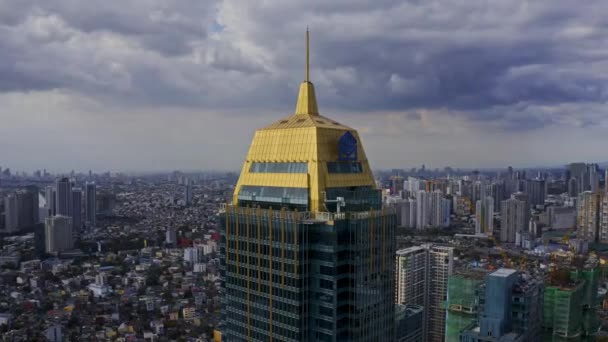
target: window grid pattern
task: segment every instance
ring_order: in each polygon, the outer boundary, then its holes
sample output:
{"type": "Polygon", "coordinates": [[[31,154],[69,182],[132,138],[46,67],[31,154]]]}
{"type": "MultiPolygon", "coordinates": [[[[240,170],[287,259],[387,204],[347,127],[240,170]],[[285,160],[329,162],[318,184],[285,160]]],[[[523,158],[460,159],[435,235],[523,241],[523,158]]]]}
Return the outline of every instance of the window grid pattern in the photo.
{"type": "Polygon", "coordinates": [[[308,169],[308,164],[304,162],[252,162],[249,171],[251,173],[307,173],[308,169]]]}

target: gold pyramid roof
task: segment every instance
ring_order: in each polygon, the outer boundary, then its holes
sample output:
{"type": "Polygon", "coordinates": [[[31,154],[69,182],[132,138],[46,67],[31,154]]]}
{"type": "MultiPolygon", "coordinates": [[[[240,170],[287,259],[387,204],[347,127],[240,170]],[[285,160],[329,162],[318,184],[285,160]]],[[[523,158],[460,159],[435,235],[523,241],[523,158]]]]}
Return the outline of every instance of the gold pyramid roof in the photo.
{"type": "Polygon", "coordinates": [[[309,211],[324,211],[324,193],[327,188],[337,187],[337,188],[365,186],[375,188],[376,184],[358,134],[355,130],[319,114],[315,93],[314,86],[309,80],[308,30],[307,33],[307,54],[306,79],[301,85],[294,114],[256,131],[234,192],[233,202],[238,205],[238,194],[243,186],[267,186],[309,189],[309,211]],[[347,131],[357,140],[357,160],[352,162],[360,163],[362,172],[358,173],[329,173],[326,164],[339,161],[338,141],[347,131]],[[307,163],[307,173],[260,173],[250,172],[252,163],[307,163]]]}

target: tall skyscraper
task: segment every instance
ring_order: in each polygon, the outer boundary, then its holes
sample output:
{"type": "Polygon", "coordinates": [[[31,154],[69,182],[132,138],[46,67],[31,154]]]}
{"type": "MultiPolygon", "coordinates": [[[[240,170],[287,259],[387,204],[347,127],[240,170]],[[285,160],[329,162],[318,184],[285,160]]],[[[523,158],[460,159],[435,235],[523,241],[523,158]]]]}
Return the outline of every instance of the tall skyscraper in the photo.
{"type": "Polygon", "coordinates": [[[601,197],[600,211],[599,218],[600,222],[599,231],[599,238],[602,243],[608,243],[608,193],[604,193],[601,197]]]}
{"type": "Polygon", "coordinates": [[[396,268],[395,299],[397,304],[405,305],[410,304],[422,305],[424,312],[424,341],[443,341],[445,332],[445,320],[446,312],[444,304],[447,294],[448,277],[452,274],[453,266],[453,247],[438,246],[427,244],[426,245],[416,246],[397,251],[396,260],[396,268]]]}
{"type": "Polygon", "coordinates": [[[576,189],[579,193],[587,190],[585,185],[585,179],[588,179],[587,172],[587,165],[584,163],[572,163],[568,165],[568,172],[569,176],[568,181],[572,178],[575,178],[577,182],[576,189]]]}
{"type": "Polygon", "coordinates": [[[71,195],[72,202],[72,208],[71,210],[72,214],[72,218],[73,228],[75,235],[79,235],[83,225],[82,214],[82,188],[72,188],[72,197],[71,195]]]}
{"type": "Polygon", "coordinates": [[[533,179],[531,180],[527,180],[526,183],[525,191],[532,206],[543,205],[545,200],[546,190],[546,184],[545,180],[541,179],[533,179]]]}
{"type": "Polygon", "coordinates": [[[184,193],[184,200],[186,204],[186,205],[190,205],[192,202],[192,187],[191,182],[189,178],[186,178],[185,180],[184,193]]]}
{"type": "Polygon", "coordinates": [[[507,242],[511,243],[515,242],[516,232],[524,232],[528,231],[529,215],[526,202],[518,200],[514,198],[509,199],[501,202],[501,223],[500,240],[503,242],[507,242]]]}
{"type": "Polygon", "coordinates": [[[393,210],[382,207],[382,195],[376,184],[357,131],[319,114],[313,84],[308,82],[308,71],[306,80],[301,84],[295,114],[256,131],[234,192],[233,202],[225,206],[225,212],[220,216],[222,231],[221,257],[222,285],[222,338],[228,341],[394,341],[394,235],[396,216],[393,210]]]}
{"type": "Polygon", "coordinates": [[[47,217],[45,224],[45,253],[53,253],[65,251],[73,248],[73,238],[72,221],[71,217],[64,216],[58,215],[60,216],[47,217]]]}
{"type": "Polygon", "coordinates": [[[56,181],[56,198],[55,202],[56,210],[56,215],[71,216],[72,202],[71,198],[72,194],[71,187],[71,181],[67,178],[61,178],[56,181]]]}
{"type": "Polygon", "coordinates": [[[6,233],[12,233],[17,232],[19,227],[18,212],[17,196],[14,194],[10,194],[5,197],[4,203],[5,209],[5,229],[4,229],[6,233]]]}
{"type": "Polygon", "coordinates": [[[396,252],[396,273],[395,302],[402,305],[411,304],[421,305],[423,308],[427,305],[426,298],[428,267],[429,258],[428,257],[428,249],[423,246],[415,246],[399,250],[396,252]]]}
{"type": "Polygon", "coordinates": [[[56,215],[56,190],[54,186],[47,186],[45,190],[45,198],[46,202],[47,216],[52,216],[56,215]]]}
{"type": "Polygon", "coordinates": [[[608,231],[602,232],[602,236],[600,238],[600,230],[599,232],[601,218],[600,215],[600,206],[602,201],[602,197],[601,193],[594,193],[590,191],[586,191],[579,194],[577,200],[577,237],[592,242],[596,242],[599,240],[608,241],[608,231]]]}
{"type": "Polygon", "coordinates": [[[33,186],[26,189],[17,191],[15,195],[16,197],[18,216],[18,228],[20,229],[33,227],[38,221],[39,214],[38,209],[38,192],[37,187],[33,186]]]}
{"type": "Polygon", "coordinates": [[[503,200],[506,199],[506,192],[505,185],[504,181],[497,181],[499,182],[492,183],[491,186],[491,190],[493,199],[494,199],[493,203],[494,211],[499,213],[500,207],[499,203],[503,200]]]}
{"type": "Polygon", "coordinates": [[[88,227],[95,227],[96,223],[96,212],[97,208],[96,197],[96,184],[93,182],[87,182],[85,186],[85,221],[88,227]]]}
{"type": "Polygon", "coordinates": [[[448,227],[450,224],[450,215],[451,201],[445,198],[444,197],[442,192],[438,190],[432,192],[418,191],[416,198],[416,228],[419,230],[429,228],[448,227]]]}
{"type": "Polygon", "coordinates": [[[476,206],[476,210],[475,214],[476,218],[475,225],[475,230],[476,234],[487,234],[492,235],[493,231],[494,211],[494,199],[492,196],[488,196],[483,199],[477,201],[476,206]]]}

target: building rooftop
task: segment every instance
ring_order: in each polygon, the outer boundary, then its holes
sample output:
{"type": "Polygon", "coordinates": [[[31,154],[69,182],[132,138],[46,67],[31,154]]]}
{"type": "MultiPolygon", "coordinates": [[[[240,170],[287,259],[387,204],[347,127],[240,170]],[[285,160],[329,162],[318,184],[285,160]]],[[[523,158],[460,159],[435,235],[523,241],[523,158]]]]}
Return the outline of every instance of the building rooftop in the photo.
{"type": "Polygon", "coordinates": [[[424,250],[426,250],[427,249],[421,246],[413,246],[407,248],[401,249],[396,252],[397,256],[404,255],[424,250]]]}
{"type": "Polygon", "coordinates": [[[505,277],[505,278],[517,272],[516,270],[512,269],[505,268],[501,268],[490,274],[491,276],[500,277],[505,277]]]}

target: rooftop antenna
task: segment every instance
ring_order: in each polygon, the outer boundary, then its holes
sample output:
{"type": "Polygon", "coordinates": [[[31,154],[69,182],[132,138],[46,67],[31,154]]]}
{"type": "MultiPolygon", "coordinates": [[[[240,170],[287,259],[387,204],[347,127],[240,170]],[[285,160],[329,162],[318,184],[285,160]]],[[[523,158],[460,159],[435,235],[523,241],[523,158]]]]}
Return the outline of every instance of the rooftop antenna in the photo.
{"type": "Polygon", "coordinates": [[[305,81],[308,82],[309,82],[309,66],[310,62],[309,53],[309,30],[307,25],[306,34],[306,69],[305,81]]]}

